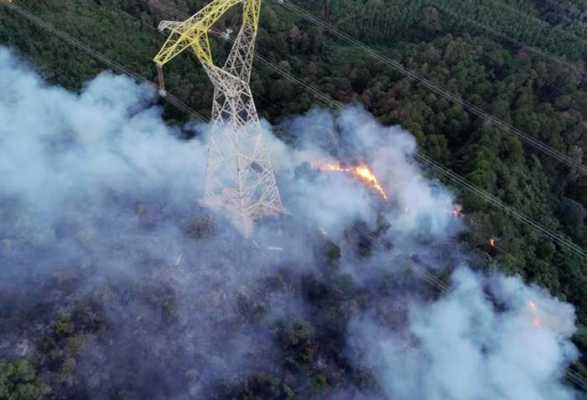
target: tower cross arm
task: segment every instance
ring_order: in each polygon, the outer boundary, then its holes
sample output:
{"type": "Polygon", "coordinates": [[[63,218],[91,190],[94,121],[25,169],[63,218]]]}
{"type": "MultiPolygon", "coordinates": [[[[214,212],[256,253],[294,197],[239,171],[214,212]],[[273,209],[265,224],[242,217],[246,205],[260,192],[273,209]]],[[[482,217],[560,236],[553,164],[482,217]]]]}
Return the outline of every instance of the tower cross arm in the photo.
{"type": "Polygon", "coordinates": [[[212,27],[229,9],[238,4],[242,4],[244,0],[213,0],[196,14],[182,22],[164,21],[159,25],[160,30],[171,30],[170,35],[161,49],[154,59],[155,63],[161,67],[172,60],[184,51],[191,47],[201,61],[213,66],[213,62],[208,37],[208,32],[212,27]]]}

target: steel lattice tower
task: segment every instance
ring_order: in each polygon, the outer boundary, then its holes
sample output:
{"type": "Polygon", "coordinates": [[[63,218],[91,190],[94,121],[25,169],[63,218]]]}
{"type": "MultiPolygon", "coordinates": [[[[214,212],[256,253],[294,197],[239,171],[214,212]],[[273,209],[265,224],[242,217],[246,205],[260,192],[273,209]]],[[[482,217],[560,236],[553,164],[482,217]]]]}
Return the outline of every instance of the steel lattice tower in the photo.
{"type": "Polygon", "coordinates": [[[204,203],[208,206],[225,211],[245,236],[251,235],[255,220],[261,217],[280,214],[284,210],[267,150],[261,137],[261,128],[250,86],[250,81],[260,14],[261,0],[214,0],[196,14],[183,22],[162,21],[159,27],[161,31],[169,30],[171,34],[154,60],[159,70],[161,88],[164,94],[162,67],[185,50],[191,48],[199,59],[214,86],[214,92],[208,162],[204,203]],[[214,65],[208,34],[215,23],[230,9],[240,3],[243,8],[243,23],[227,59],[222,67],[214,65]]]}

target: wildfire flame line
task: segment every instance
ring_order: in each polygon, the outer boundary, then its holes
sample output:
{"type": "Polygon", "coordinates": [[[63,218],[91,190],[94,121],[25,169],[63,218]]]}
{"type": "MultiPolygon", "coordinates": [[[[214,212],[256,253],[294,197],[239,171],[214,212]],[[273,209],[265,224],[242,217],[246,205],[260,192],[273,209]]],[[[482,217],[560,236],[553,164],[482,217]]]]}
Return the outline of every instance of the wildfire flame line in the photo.
{"type": "Polygon", "coordinates": [[[388,200],[388,196],[387,194],[370,168],[365,164],[360,164],[348,167],[344,167],[339,163],[314,163],[313,166],[317,170],[325,172],[337,172],[350,174],[366,185],[378,192],[384,200],[388,200]]]}

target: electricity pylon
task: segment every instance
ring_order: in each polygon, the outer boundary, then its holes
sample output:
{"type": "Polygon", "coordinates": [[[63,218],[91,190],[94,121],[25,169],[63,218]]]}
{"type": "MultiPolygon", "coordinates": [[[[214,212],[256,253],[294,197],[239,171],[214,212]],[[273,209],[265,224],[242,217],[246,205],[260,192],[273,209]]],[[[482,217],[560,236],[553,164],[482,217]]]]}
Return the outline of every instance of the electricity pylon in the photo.
{"type": "Polygon", "coordinates": [[[165,94],[162,67],[184,51],[191,48],[199,59],[214,87],[214,95],[212,111],[212,128],[210,139],[204,203],[210,207],[224,210],[239,229],[246,236],[250,236],[255,220],[264,216],[277,215],[284,212],[283,206],[267,150],[261,138],[261,128],[250,86],[250,81],[260,14],[261,0],[214,0],[196,14],[183,22],[162,21],[158,29],[170,31],[170,36],[154,60],[158,68],[162,94],[165,94]],[[208,36],[214,24],[230,9],[240,3],[243,7],[242,25],[227,59],[222,67],[215,65],[208,36]]]}

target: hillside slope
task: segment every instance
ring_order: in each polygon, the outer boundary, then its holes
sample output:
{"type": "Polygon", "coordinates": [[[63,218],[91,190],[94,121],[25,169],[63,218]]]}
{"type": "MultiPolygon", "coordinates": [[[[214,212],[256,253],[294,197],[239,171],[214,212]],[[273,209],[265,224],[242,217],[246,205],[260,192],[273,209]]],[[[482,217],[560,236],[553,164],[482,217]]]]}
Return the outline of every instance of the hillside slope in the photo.
{"type": "MultiPolygon", "coordinates": [[[[568,2],[510,1],[508,7],[490,7],[491,14],[478,12],[474,2],[448,1],[323,1],[301,1],[297,3],[437,84],[584,165],[587,148],[587,89],[584,70],[587,36],[582,27],[585,10],[568,2]]],[[[431,157],[550,230],[559,232],[582,248],[587,248],[587,176],[529,147],[516,136],[471,114],[380,62],[375,62],[358,50],[277,4],[265,1],[258,52],[288,72],[343,103],[360,103],[384,125],[400,125],[414,134],[420,147],[431,157]]],[[[587,271],[584,259],[496,209],[469,192],[455,186],[470,230],[459,239],[481,260],[478,269],[498,268],[509,274],[519,274],[525,281],[538,284],[576,306],[580,325],[587,326],[587,271]],[[489,239],[497,239],[497,250],[488,245],[489,239]]],[[[156,78],[151,59],[165,39],[155,28],[160,19],[183,19],[199,9],[206,1],[172,0],[18,0],[19,5],[150,81],[156,78]]],[[[100,62],[47,33],[12,11],[0,6],[0,44],[17,49],[48,82],[78,91],[106,67],[100,62]]],[[[278,134],[288,141],[288,117],[306,112],[321,103],[309,93],[263,65],[257,65],[252,82],[260,114],[276,125],[283,123],[278,134]]],[[[202,114],[208,116],[212,89],[193,57],[185,55],[167,68],[168,90],[202,114]]],[[[47,344],[47,351],[74,336],[75,322],[62,322],[50,336],[55,343],[47,344]]],[[[179,125],[186,120],[185,114],[165,104],[165,120],[179,125]]],[[[223,20],[220,28],[238,26],[238,16],[235,12],[223,20]]],[[[582,350],[587,351],[587,337],[583,327],[575,339],[582,350]]],[[[227,45],[217,40],[217,52],[225,53],[227,45]]],[[[301,337],[306,337],[305,327],[295,327],[301,337]]],[[[22,374],[27,375],[27,365],[21,365],[22,374]]]]}

